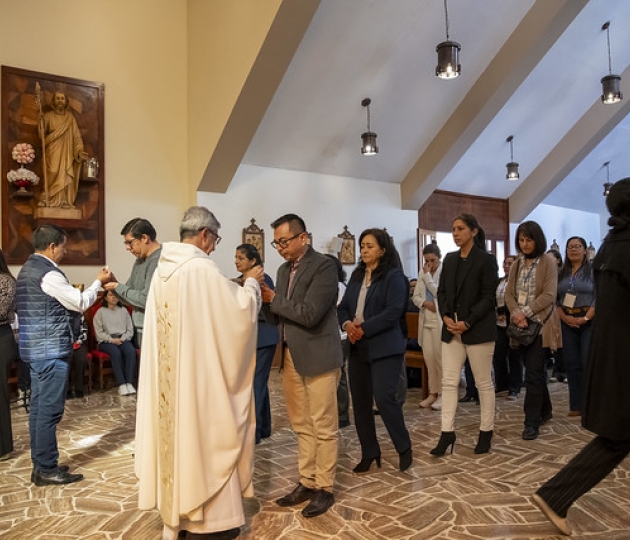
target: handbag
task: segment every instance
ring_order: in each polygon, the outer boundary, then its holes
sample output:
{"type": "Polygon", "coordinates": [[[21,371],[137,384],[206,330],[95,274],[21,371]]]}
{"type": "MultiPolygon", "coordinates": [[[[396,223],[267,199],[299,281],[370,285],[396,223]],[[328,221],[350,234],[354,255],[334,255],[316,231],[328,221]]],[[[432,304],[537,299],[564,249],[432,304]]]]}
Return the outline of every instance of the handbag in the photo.
{"type": "Polygon", "coordinates": [[[531,345],[538,336],[542,328],[542,327],[549,318],[554,308],[552,307],[542,323],[532,321],[528,319],[528,326],[523,328],[512,322],[509,323],[506,332],[511,341],[516,343],[520,347],[527,347],[531,345]]]}
{"type": "Polygon", "coordinates": [[[516,342],[519,347],[526,347],[532,344],[538,336],[542,327],[541,323],[530,321],[527,327],[520,327],[511,321],[507,328],[507,334],[511,341],[516,342]]]}

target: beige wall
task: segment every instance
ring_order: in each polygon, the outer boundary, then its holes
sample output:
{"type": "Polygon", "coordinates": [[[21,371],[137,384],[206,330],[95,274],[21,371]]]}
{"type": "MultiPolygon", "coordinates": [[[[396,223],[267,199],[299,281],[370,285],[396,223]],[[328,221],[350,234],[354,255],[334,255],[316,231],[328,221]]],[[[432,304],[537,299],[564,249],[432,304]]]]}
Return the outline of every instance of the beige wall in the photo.
{"type": "MultiPolygon", "coordinates": [[[[105,83],[106,221],[106,261],[123,281],[128,275],[133,259],[124,251],[119,231],[127,220],[136,216],[146,217],[155,225],[161,240],[176,240],[178,222],[184,209],[197,201],[188,188],[187,90],[187,3],[179,0],[64,0],[60,2],[45,0],[0,0],[0,64],[21,68],[105,83]]],[[[71,282],[90,282],[97,271],[92,267],[64,267],[71,282]]]]}
{"type": "Polygon", "coordinates": [[[189,124],[188,131],[190,143],[188,149],[191,179],[197,181],[190,187],[195,192],[222,134],[277,12],[282,0],[249,0],[227,1],[189,0],[188,27],[189,50],[188,55],[189,80],[188,101],[189,124]]]}

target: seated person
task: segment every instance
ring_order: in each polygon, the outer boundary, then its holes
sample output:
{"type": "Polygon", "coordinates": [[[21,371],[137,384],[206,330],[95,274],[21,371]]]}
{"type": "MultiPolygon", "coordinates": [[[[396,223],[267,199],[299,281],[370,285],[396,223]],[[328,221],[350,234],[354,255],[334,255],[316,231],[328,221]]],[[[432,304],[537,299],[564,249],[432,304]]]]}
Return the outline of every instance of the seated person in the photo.
{"type": "Polygon", "coordinates": [[[117,296],[111,291],[107,291],[103,299],[103,307],[96,312],[93,322],[95,335],[98,342],[99,349],[110,356],[113,370],[119,387],[119,394],[124,396],[137,393],[134,386],[135,382],[137,362],[136,350],[132,342],[134,331],[132,320],[127,309],[123,307],[117,296]]]}
{"type": "Polygon", "coordinates": [[[67,391],[67,399],[80,398],[84,398],[84,384],[85,368],[87,360],[87,328],[84,317],[82,315],[78,321],[78,327],[75,333],[76,339],[73,345],[73,353],[70,359],[70,364],[68,374],[69,377],[67,391]]]}

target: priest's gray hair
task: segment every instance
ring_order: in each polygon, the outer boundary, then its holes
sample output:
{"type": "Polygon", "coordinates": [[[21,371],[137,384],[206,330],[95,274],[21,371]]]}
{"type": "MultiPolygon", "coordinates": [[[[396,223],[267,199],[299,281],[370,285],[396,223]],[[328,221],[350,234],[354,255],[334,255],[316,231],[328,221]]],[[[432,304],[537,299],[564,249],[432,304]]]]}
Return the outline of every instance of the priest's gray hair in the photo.
{"type": "Polygon", "coordinates": [[[221,226],[219,222],[211,211],[202,206],[191,206],[184,214],[179,226],[180,240],[196,237],[203,229],[208,229],[214,234],[218,236],[218,232],[221,226]]]}

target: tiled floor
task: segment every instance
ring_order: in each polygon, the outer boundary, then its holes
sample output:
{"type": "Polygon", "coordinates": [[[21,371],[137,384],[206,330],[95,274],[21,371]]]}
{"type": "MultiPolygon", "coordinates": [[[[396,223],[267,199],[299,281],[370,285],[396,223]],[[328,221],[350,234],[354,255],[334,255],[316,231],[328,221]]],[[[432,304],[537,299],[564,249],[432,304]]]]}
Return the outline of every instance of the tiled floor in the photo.
{"type": "MultiPolygon", "coordinates": [[[[277,370],[271,376],[274,428],[273,436],[257,447],[255,479],[257,498],[246,501],[248,520],[239,539],[320,539],[535,539],[561,538],[530,500],[531,493],[591,438],[575,418],[567,418],[567,385],[560,383],[550,384],[555,418],[542,428],[538,441],[522,441],[522,397],[517,403],[498,398],[495,436],[491,453],[479,456],[473,453],[478,427],[478,407],[474,404],[460,404],[457,419],[457,441],[454,454],[438,459],[427,454],[439,438],[439,413],[418,408],[419,390],[410,390],[404,410],[414,445],[414,466],[404,474],[397,470],[398,459],[379,418],[377,422],[383,455],[383,467],[360,476],[350,471],[361,456],[353,426],[341,431],[335,505],[327,514],[307,521],[298,510],[277,507],[272,501],[292,488],[296,477],[296,443],[286,418],[277,370]]],[[[161,523],[157,512],[137,511],[137,484],[133,471],[133,446],[135,398],[119,397],[114,389],[104,393],[94,393],[85,399],[69,401],[59,432],[62,461],[86,476],[85,481],[64,487],[36,487],[29,482],[31,470],[28,445],[27,416],[23,409],[13,409],[13,422],[16,451],[12,460],[0,463],[0,537],[4,540],[124,539],[145,540],[160,539],[161,523]]],[[[576,538],[630,539],[630,462],[625,462],[614,474],[570,509],[569,518],[576,538]]]]}

